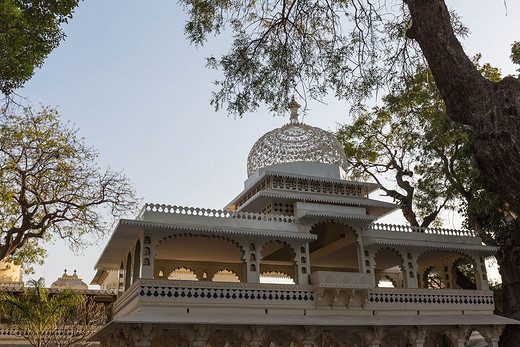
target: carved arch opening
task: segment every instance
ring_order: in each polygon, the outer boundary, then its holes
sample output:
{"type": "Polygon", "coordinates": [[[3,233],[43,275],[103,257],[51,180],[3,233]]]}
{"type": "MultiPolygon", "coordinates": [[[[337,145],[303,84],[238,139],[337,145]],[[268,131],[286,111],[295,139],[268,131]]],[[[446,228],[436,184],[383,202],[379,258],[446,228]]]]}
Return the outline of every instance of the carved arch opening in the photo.
{"type": "MultiPolygon", "coordinates": [[[[467,330],[467,332],[466,336],[465,336],[469,346],[478,346],[482,344],[484,343],[482,342],[487,342],[485,337],[489,331],[490,327],[482,326],[473,326],[467,330]]],[[[502,334],[500,329],[496,332],[501,332],[498,335],[502,334]]]]}
{"type": "Polygon", "coordinates": [[[468,254],[463,252],[455,251],[428,250],[419,255],[417,259],[419,287],[433,289],[455,289],[459,288],[468,289],[477,289],[475,282],[471,283],[471,278],[467,278],[464,271],[468,274],[473,274],[473,279],[478,278],[479,274],[474,258],[468,254]]]}
{"type": "Polygon", "coordinates": [[[120,266],[118,273],[118,295],[120,295],[124,290],[124,264],[122,260],[120,266]]]}
{"type": "Polygon", "coordinates": [[[282,271],[265,271],[260,274],[260,283],[264,283],[285,284],[295,284],[295,279],[289,274],[282,271]]]}
{"type": "Polygon", "coordinates": [[[243,258],[244,254],[242,246],[234,240],[228,237],[220,235],[208,235],[200,233],[176,233],[164,237],[157,243],[157,255],[154,261],[154,278],[164,278],[164,275],[171,273],[174,269],[182,267],[192,270],[200,281],[211,281],[214,275],[218,272],[224,269],[231,271],[237,275],[240,279],[244,279],[244,273],[245,267],[243,258]]]}
{"type": "Polygon", "coordinates": [[[359,237],[356,231],[350,226],[344,223],[332,221],[323,221],[311,226],[310,233],[317,235],[317,239],[309,243],[309,254],[310,258],[311,272],[318,271],[360,272],[362,271],[361,265],[359,237]]]}
{"type": "Polygon", "coordinates": [[[212,277],[211,280],[214,282],[240,282],[242,281],[238,273],[237,272],[230,269],[225,268],[225,269],[218,270],[212,277]]]}
{"type": "Polygon", "coordinates": [[[422,281],[424,288],[429,289],[445,289],[450,287],[449,278],[446,278],[446,273],[442,271],[442,267],[440,268],[437,266],[430,266],[422,273],[422,281]]]}
{"type": "Polygon", "coordinates": [[[460,259],[455,260],[452,266],[452,272],[455,279],[455,284],[457,289],[464,289],[477,290],[477,282],[479,278],[479,272],[476,265],[474,261],[471,257],[462,255],[458,258],[460,259]]]}
{"type": "Polygon", "coordinates": [[[260,282],[264,283],[268,282],[271,283],[287,283],[285,280],[277,281],[275,279],[267,280],[263,274],[269,273],[274,274],[284,274],[295,282],[296,282],[297,269],[295,259],[296,253],[292,245],[284,241],[278,240],[267,241],[263,246],[260,253],[261,257],[260,262],[260,282]]]}
{"type": "Polygon", "coordinates": [[[141,257],[141,245],[140,240],[137,240],[134,250],[134,258],[132,282],[133,284],[139,277],[140,279],[141,265],[141,261],[140,263],[141,257]]]}
{"type": "Polygon", "coordinates": [[[124,289],[125,291],[130,287],[131,283],[131,275],[132,266],[131,268],[132,260],[131,252],[129,252],[127,256],[126,264],[125,269],[125,282],[124,289]]]}
{"type": "Polygon", "coordinates": [[[199,279],[197,275],[192,269],[184,267],[179,267],[174,269],[169,273],[168,278],[168,279],[173,280],[183,280],[198,281],[199,279]]]}
{"type": "Polygon", "coordinates": [[[397,287],[399,288],[404,287],[405,283],[404,260],[400,252],[394,248],[386,247],[385,248],[381,248],[375,253],[374,260],[375,283],[379,287],[397,287]]]}

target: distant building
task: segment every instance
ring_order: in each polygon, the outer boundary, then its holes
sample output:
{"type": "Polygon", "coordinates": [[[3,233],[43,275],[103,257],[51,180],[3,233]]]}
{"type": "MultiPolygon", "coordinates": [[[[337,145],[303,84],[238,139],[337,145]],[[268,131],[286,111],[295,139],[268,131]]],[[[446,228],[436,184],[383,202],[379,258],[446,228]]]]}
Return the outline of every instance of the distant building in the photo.
{"type": "MultiPolygon", "coordinates": [[[[513,320],[494,315],[493,293],[489,291],[484,259],[498,250],[484,244],[474,231],[431,228],[414,228],[404,225],[377,224],[379,218],[397,209],[396,205],[370,198],[369,194],[378,188],[377,184],[347,181],[345,171],[346,155],[332,133],[298,122],[297,105],[293,105],[290,123],[268,133],[256,142],[249,155],[244,190],[222,210],[147,203],[136,220],[121,219],[95,266],[98,271],[92,283],[105,288],[117,285],[118,298],[113,307],[113,319],[94,336],[104,346],[303,346],[433,347],[443,339],[449,339],[457,347],[465,346],[470,336],[481,339],[480,344],[496,347],[502,330],[506,324],[518,324],[513,320]],[[473,281],[460,276],[461,268],[470,273],[473,281]]],[[[212,148],[212,155],[227,155],[212,148]]]]}
{"type": "Polygon", "coordinates": [[[8,286],[14,287],[23,286],[23,272],[21,266],[13,264],[14,263],[3,260],[0,263],[0,287],[10,287],[8,286]]]}
{"type": "Polygon", "coordinates": [[[80,289],[88,289],[88,285],[80,279],[77,275],[76,271],[75,269],[73,275],[67,275],[67,270],[65,270],[63,275],[57,280],[51,284],[50,288],[53,289],[63,289],[68,288],[77,290],[80,289]]]}
{"type": "MultiPolygon", "coordinates": [[[[67,275],[67,270],[65,270],[63,276],[59,278],[50,286],[49,290],[50,296],[62,290],[67,289],[72,289],[86,296],[96,303],[103,303],[107,312],[111,312],[111,307],[116,298],[116,290],[101,290],[89,289],[87,285],[78,276],[75,269],[73,275],[67,275]]],[[[18,295],[26,295],[26,288],[22,280],[22,268],[19,266],[4,262],[0,262],[0,292],[6,292],[18,295]]],[[[4,317],[0,316],[0,346],[31,346],[23,337],[18,335],[16,330],[12,328],[4,317]]],[[[94,347],[99,346],[99,343],[91,342],[89,346],[94,347]]],[[[66,325],[62,332],[66,334],[68,330],[66,325]]]]}

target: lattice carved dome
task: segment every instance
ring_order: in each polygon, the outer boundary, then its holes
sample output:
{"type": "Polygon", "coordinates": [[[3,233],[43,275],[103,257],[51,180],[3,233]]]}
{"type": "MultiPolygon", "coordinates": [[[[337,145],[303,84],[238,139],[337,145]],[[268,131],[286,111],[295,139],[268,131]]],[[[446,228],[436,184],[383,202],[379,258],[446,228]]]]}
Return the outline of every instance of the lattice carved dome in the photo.
{"type": "Polygon", "coordinates": [[[337,165],[345,169],[347,161],[345,153],[342,147],[336,138],[332,133],[319,128],[299,123],[297,117],[297,106],[291,109],[291,119],[290,123],[269,132],[264,135],[255,143],[250,152],[248,157],[247,170],[249,176],[260,168],[278,164],[302,161],[324,163],[337,165]]]}

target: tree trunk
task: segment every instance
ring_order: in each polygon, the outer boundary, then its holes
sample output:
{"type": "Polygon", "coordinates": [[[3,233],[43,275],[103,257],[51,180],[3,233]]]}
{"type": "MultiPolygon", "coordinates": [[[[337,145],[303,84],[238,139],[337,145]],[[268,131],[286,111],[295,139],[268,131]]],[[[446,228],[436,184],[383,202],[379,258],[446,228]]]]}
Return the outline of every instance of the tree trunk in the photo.
{"type": "MultiPolygon", "coordinates": [[[[497,255],[497,260],[502,278],[503,298],[503,315],[517,320],[520,316],[520,233],[517,231],[520,230],[520,221],[517,221],[511,228],[509,237],[499,251],[497,255]]],[[[520,329],[516,326],[510,326],[506,327],[500,340],[500,347],[513,346],[520,341],[520,329]]]]}
{"type": "Polygon", "coordinates": [[[476,284],[471,281],[468,277],[457,268],[455,266],[456,282],[456,283],[461,289],[476,290],[477,288],[476,284]]]}
{"type": "Polygon", "coordinates": [[[406,34],[418,42],[431,70],[438,88],[445,102],[448,114],[452,120],[472,126],[477,130],[477,138],[474,145],[477,161],[487,189],[499,193],[510,205],[515,212],[520,213],[520,81],[512,77],[507,77],[499,82],[491,82],[482,77],[471,61],[464,52],[451,27],[449,13],[443,0],[406,0],[412,17],[412,26],[406,34]]]}
{"type": "MultiPolygon", "coordinates": [[[[438,88],[445,102],[448,114],[452,120],[475,127],[477,134],[474,149],[477,162],[482,175],[485,188],[500,194],[516,214],[520,216],[520,81],[512,77],[507,77],[498,83],[489,81],[482,77],[465,53],[451,26],[449,12],[443,0],[404,0],[408,6],[412,19],[412,27],[408,30],[407,35],[418,42],[431,70],[438,88]]],[[[511,318],[520,319],[520,272],[519,237],[520,227],[511,231],[510,236],[499,255],[499,259],[504,289],[504,309],[511,318]]],[[[520,342],[520,329],[509,325],[500,341],[502,345],[512,346],[520,342]]]]}

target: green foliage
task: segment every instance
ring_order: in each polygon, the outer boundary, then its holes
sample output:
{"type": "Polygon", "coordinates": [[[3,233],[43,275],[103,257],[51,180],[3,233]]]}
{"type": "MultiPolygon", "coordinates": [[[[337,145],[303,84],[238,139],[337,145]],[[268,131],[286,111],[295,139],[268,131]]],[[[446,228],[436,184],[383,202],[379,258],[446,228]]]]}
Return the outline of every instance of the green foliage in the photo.
{"type": "Polygon", "coordinates": [[[97,328],[105,318],[99,305],[88,304],[87,298],[81,294],[70,289],[61,290],[54,294],[45,288],[44,278],[28,281],[28,287],[23,295],[4,293],[0,295],[0,310],[8,319],[8,323],[33,346],[46,346],[50,345],[69,346],[73,345],[77,346],[92,332],[92,328],[97,328]],[[70,328],[69,332],[64,332],[64,328],[70,328]]]}
{"type": "MultiPolygon", "coordinates": [[[[513,63],[518,64],[520,65],[520,42],[517,41],[513,43],[511,47],[511,53],[510,57],[513,63]]],[[[520,72],[520,68],[516,70],[520,72]]]]}
{"type": "Polygon", "coordinates": [[[29,288],[22,298],[9,293],[0,295],[0,306],[3,314],[9,317],[9,322],[21,331],[30,331],[27,335],[32,346],[41,346],[46,335],[59,320],[67,320],[73,312],[75,307],[83,300],[83,296],[68,289],[60,292],[58,295],[50,296],[48,291],[44,286],[44,278],[37,280],[30,280],[28,283],[29,288]]]}
{"type": "MultiPolygon", "coordinates": [[[[466,227],[477,230],[488,244],[501,244],[505,236],[504,214],[507,210],[507,206],[499,196],[484,189],[481,176],[474,157],[472,145],[476,133],[471,128],[451,121],[447,114],[445,105],[435,85],[430,70],[421,66],[404,84],[395,84],[390,93],[383,98],[384,105],[362,113],[350,125],[346,125],[339,129],[338,138],[343,144],[350,162],[351,168],[350,174],[353,179],[370,179],[383,185],[383,190],[400,205],[404,215],[411,225],[427,226],[433,223],[441,223],[437,216],[442,209],[455,209],[466,217],[466,227]],[[383,178],[397,182],[397,187],[393,188],[383,178]]],[[[484,76],[493,81],[500,80],[500,71],[488,64],[480,65],[478,54],[474,59],[474,63],[484,76]]]]}
{"type": "Polygon", "coordinates": [[[21,266],[23,270],[26,275],[34,273],[34,264],[43,265],[45,259],[48,254],[44,243],[50,240],[50,235],[46,234],[42,239],[34,238],[28,239],[24,246],[25,247],[20,248],[13,254],[5,258],[16,265],[21,266]]]}
{"type": "Polygon", "coordinates": [[[427,269],[424,279],[427,288],[432,289],[445,289],[446,287],[444,280],[444,277],[442,271],[438,270],[437,268],[433,267],[434,268],[427,269]]]}
{"type": "Polygon", "coordinates": [[[346,125],[339,129],[338,138],[344,145],[351,168],[350,174],[353,179],[370,179],[382,184],[384,191],[402,206],[403,213],[412,226],[427,226],[434,222],[442,208],[453,208],[456,195],[454,189],[447,184],[442,170],[443,164],[439,154],[448,160],[459,152],[460,145],[449,140],[460,136],[463,131],[461,127],[450,128],[451,121],[447,118],[445,108],[432,80],[429,70],[421,67],[414,76],[403,85],[395,85],[390,94],[383,98],[384,105],[359,115],[352,125],[346,125]],[[398,183],[395,189],[382,178],[398,183]]]}
{"type": "Polygon", "coordinates": [[[475,270],[473,265],[467,260],[459,259],[454,265],[454,269],[457,287],[461,289],[468,289],[472,290],[477,289],[476,282],[475,270]]]}
{"type": "Polygon", "coordinates": [[[52,50],[66,37],[61,26],[71,18],[75,7],[78,5],[79,0],[1,0],[0,5],[0,91],[8,97],[15,89],[19,88],[32,77],[35,68],[42,66],[44,60],[52,50]]]}
{"type": "MultiPolygon", "coordinates": [[[[216,36],[228,28],[235,37],[229,52],[221,57],[209,57],[207,66],[223,71],[224,79],[215,82],[219,91],[213,94],[212,103],[217,109],[226,106],[229,113],[241,116],[246,112],[255,110],[261,103],[267,104],[272,112],[283,113],[293,94],[297,94],[303,99],[321,99],[328,93],[333,92],[339,98],[350,99],[357,103],[371,95],[372,91],[387,85],[413,70],[414,66],[423,59],[415,42],[408,39],[405,34],[411,23],[405,3],[389,7],[384,3],[339,0],[261,1],[223,0],[180,0],[189,16],[185,29],[188,40],[201,46],[213,32],[216,36]]],[[[453,28],[458,34],[465,35],[467,30],[453,13],[453,28]]]]}
{"type": "Polygon", "coordinates": [[[0,124],[0,259],[8,257],[18,262],[39,261],[46,254],[40,243],[58,237],[67,240],[73,249],[80,249],[88,243],[84,236],[91,233],[100,237],[107,232],[110,225],[103,221],[103,214],[106,209],[113,217],[115,221],[123,214],[135,208],[136,202],[134,191],[127,180],[121,173],[101,170],[96,163],[97,152],[76,136],[77,130],[67,124],[62,123],[56,110],[47,107],[35,113],[31,108],[24,108],[20,114],[3,112],[0,124]]]}

